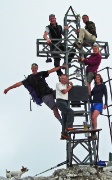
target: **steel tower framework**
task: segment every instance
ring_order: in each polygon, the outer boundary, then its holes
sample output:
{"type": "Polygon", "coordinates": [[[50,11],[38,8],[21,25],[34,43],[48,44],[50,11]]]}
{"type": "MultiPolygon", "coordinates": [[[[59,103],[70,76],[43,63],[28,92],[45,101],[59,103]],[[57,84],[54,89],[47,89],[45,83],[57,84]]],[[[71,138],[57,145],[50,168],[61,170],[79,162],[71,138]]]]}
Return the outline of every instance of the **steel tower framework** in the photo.
{"type": "MultiPolygon", "coordinates": [[[[50,62],[53,56],[52,54],[54,53],[60,55],[60,59],[64,59],[64,63],[66,63],[67,67],[65,72],[69,77],[69,79],[78,83],[78,85],[74,86],[73,87],[69,94],[70,106],[73,108],[77,108],[78,110],[74,109],[74,115],[75,121],[78,117],[78,123],[80,120],[80,123],[76,125],[76,122],[74,121],[75,125],[74,126],[77,130],[70,131],[68,132],[69,136],[69,139],[66,144],[67,156],[67,166],[71,166],[74,164],[96,164],[98,157],[99,134],[99,133],[101,129],[93,130],[92,129],[91,119],[90,104],[89,99],[86,79],[85,66],[84,64],[77,61],[79,57],[83,56],[86,57],[90,56],[92,53],[92,48],[93,42],[85,40],[84,41],[83,46],[81,49],[77,48],[77,47],[76,43],[78,34],[77,31],[79,27],[80,29],[80,19],[79,15],[76,14],[71,6],[70,6],[64,17],[64,26],[68,26],[70,31],[66,30],[65,31],[64,38],[62,39],[52,39],[54,43],[55,40],[57,42],[53,44],[55,48],[52,52],[51,50],[51,46],[45,42],[47,41],[43,39],[37,39],[37,56],[41,57],[45,57],[47,58],[46,62],[50,62]],[[83,148],[82,153],[84,157],[85,158],[81,159],[77,156],[75,151],[77,146],[79,146],[83,148]],[[87,135],[88,133],[92,135],[94,131],[98,134],[98,138],[97,140],[89,139],[88,136],[87,135]],[[74,58],[71,63],[71,67],[69,70],[68,56],[70,53],[74,53],[74,58]],[[88,124],[88,130],[84,130],[83,123],[81,122],[85,119],[88,124]],[[59,48],[59,44],[63,44],[65,48],[64,52],[59,48]],[[81,137],[85,134],[87,137],[81,137]],[[87,153],[83,153],[84,149],[87,153]],[[80,137],[76,138],[78,134],[80,137]],[[75,69],[75,71],[71,70],[75,69]]],[[[103,60],[109,57],[109,51],[108,42],[96,41],[95,44],[98,44],[100,48],[100,52],[102,56],[103,60]]],[[[110,128],[110,134],[112,134],[112,128],[110,128]]],[[[111,116],[107,114],[108,118],[111,116]]],[[[111,126],[109,123],[109,127],[111,126]]],[[[111,92],[112,93],[112,89],[111,92]]],[[[112,94],[111,95],[112,98],[112,94]]]]}

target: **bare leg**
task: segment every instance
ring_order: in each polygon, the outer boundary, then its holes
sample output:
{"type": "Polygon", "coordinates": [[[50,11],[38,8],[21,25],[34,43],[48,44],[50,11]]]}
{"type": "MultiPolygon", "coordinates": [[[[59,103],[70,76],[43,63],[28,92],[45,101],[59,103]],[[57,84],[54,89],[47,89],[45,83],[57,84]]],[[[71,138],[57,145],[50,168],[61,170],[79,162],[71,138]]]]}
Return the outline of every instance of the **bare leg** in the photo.
{"type": "Polygon", "coordinates": [[[100,113],[98,110],[94,110],[94,112],[92,114],[92,123],[93,129],[97,129],[97,118],[100,113]]]}
{"type": "Polygon", "coordinates": [[[55,116],[58,120],[61,119],[61,117],[58,110],[56,106],[53,108],[54,117],[55,116]]]}

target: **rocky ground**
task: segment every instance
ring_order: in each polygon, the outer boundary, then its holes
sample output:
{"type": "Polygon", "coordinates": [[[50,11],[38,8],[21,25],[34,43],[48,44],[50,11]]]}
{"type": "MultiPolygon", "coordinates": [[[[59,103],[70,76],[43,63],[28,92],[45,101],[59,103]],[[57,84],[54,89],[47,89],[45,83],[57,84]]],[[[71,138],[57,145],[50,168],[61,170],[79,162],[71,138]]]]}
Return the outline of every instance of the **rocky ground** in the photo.
{"type": "MultiPolygon", "coordinates": [[[[85,166],[73,166],[75,167],[65,169],[61,169],[55,170],[53,174],[51,176],[47,177],[36,177],[38,176],[33,177],[29,176],[24,178],[20,178],[23,180],[112,180],[112,166],[106,167],[101,167],[97,168],[99,167],[85,166]]],[[[11,178],[11,180],[20,180],[20,179],[16,177],[17,178],[12,177],[14,178],[11,178]]],[[[0,180],[5,180],[5,179],[7,180],[7,178],[1,177],[0,176],[0,180]]]]}

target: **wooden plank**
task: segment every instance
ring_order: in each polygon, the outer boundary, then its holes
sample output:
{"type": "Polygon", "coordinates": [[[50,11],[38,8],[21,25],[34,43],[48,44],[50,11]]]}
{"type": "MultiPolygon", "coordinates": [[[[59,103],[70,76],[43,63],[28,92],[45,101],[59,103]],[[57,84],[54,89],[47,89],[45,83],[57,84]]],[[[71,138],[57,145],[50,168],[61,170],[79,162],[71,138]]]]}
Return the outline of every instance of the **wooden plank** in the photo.
{"type": "Polygon", "coordinates": [[[86,130],[82,129],[79,130],[78,128],[78,130],[74,128],[75,129],[67,132],[71,134],[73,134],[71,133],[76,134],[87,133],[88,132],[89,133],[98,132],[102,130],[103,129],[90,129],[86,130]]]}

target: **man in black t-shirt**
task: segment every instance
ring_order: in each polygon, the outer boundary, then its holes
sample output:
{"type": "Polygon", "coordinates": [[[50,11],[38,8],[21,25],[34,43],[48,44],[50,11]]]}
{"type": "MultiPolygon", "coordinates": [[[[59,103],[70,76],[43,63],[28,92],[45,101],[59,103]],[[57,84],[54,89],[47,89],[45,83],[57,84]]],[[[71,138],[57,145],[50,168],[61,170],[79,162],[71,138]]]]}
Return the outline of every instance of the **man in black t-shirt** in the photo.
{"type": "Polygon", "coordinates": [[[54,68],[50,70],[46,71],[37,72],[38,70],[38,65],[35,63],[34,62],[31,66],[32,74],[30,74],[27,78],[22,81],[15,84],[5,89],[4,92],[5,94],[10,90],[14,88],[16,88],[22,85],[26,86],[28,85],[32,87],[35,91],[37,95],[37,97],[41,98],[44,103],[52,110],[53,110],[53,112],[56,118],[61,122],[61,118],[59,114],[58,110],[56,106],[56,104],[54,100],[54,95],[53,91],[48,85],[45,79],[45,78],[49,76],[49,74],[54,72],[62,68],[63,70],[65,67],[66,66],[62,66],[54,68]]]}

